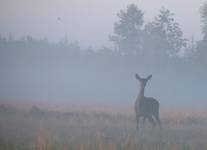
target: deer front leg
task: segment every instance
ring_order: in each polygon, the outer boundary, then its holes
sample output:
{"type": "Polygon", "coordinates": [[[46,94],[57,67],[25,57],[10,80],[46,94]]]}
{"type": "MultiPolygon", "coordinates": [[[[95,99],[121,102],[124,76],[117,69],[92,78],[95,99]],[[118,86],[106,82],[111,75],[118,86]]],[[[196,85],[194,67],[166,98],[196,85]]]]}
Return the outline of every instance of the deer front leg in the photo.
{"type": "Polygon", "coordinates": [[[145,120],[146,122],[146,117],[145,115],[143,119],[142,129],[144,132],[145,120]]]}
{"type": "Polygon", "coordinates": [[[140,116],[136,114],[136,118],[137,126],[137,131],[139,131],[139,120],[140,116]]]}

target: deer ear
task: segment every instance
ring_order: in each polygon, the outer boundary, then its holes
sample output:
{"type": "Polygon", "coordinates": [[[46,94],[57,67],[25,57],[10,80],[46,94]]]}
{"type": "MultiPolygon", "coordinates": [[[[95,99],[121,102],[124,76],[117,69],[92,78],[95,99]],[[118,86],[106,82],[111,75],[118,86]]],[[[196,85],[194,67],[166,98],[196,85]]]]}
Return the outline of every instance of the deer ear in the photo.
{"type": "Polygon", "coordinates": [[[149,75],[147,78],[147,80],[150,80],[152,77],[152,75],[149,75]]]}
{"type": "Polygon", "coordinates": [[[141,79],[139,75],[137,74],[135,74],[136,79],[139,80],[141,79]]]}

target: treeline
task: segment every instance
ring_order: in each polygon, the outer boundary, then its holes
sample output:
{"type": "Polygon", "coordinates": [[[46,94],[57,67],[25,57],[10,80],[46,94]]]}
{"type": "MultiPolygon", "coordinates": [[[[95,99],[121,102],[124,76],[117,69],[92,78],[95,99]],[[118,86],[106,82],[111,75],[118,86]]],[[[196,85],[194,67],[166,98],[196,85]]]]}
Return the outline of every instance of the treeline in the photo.
{"type": "Polygon", "coordinates": [[[113,66],[114,64],[121,65],[127,64],[127,66],[150,67],[154,68],[171,67],[181,67],[179,66],[188,67],[199,68],[203,69],[207,64],[207,44],[206,40],[207,30],[206,32],[207,24],[206,5],[205,3],[201,9],[203,39],[199,41],[190,40],[183,37],[183,33],[178,22],[175,21],[173,13],[169,9],[162,8],[157,16],[150,22],[144,22],[144,15],[143,11],[133,4],[130,4],[126,10],[122,10],[117,14],[118,20],[114,25],[114,33],[108,37],[113,44],[113,47],[104,47],[98,50],[93,48],[81,49],[78,43],[69,43],[66,38],[56,43],[52,43],[45,39],[36,39],[29,36],[21,39],[13,39],[12,37],[6,38],[1,37],[0,40],[1,65],[12,65],[12,63],[23,65],[28,63],[43,62],[43,63],[49,61],[56,64],[65,61],[73,66],[77,64],[84,65],[90,63],[90,65],[102,63],[102,65],[113,66]]]}
{"type": "Polygon", "coordinates": [[[129,5],[126,10],[122,10],[117,14],[118,20],[114,25],[114,33],[109,38],[114,43],[115,49],[124,55],[134,56],[141,61],[139,62],[144,64],[148,62],[155,64],[153,67],[167,65],[167,67],[178,67],[184,65],[184,68],[190,66],[194,68],[202,68],[206,66],[207,62],[206,60],[207,56],[207,44],[206,40],[207,34],[207,3],[204,3],[200,10],[201,17],[202,23],[202,27],[203,39],[199,41],[195,41],[193,37],[191,39],[187,39],[183,37],[183,32],[179,25],[179,23],[175,21],[174,14],[170,10],[162,7],[157,16],[152,21],[148,22],[144,22],[144,15],[143,11],[133,4],[129,5]]]}

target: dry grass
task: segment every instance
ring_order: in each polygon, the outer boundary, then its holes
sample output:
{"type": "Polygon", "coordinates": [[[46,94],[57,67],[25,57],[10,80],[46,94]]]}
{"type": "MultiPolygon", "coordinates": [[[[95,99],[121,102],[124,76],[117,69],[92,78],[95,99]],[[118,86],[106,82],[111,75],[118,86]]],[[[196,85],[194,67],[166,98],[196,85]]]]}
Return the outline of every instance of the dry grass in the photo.
{"type": "Polygon", "coordinates": [[[126,115],[117,113],[101,112],[70,112],[66,113],[62,112],[46,111],[36,110],[36,112],[32,111],[21,111],[0,113],[0,150],[26,149],[37,150],[54,150],[58,149],[65,150],[137,150],[207,150],[207,145],[206,141],[207,137],[207,116],[203,113],[199,114],[194,112],[192,113],[185,111],[170,111],[162,112],[163,130],[156,129],[152,129],[149,122],[144,130],[144,135],[138,134],[135,128],[136,126],[134,115],[126,115]]]}

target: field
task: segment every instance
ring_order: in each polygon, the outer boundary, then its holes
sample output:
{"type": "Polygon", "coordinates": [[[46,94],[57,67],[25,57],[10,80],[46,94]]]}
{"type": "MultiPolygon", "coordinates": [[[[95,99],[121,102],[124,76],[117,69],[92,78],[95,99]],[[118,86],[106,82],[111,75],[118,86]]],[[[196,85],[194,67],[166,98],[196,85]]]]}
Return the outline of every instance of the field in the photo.
{"type": "Polygon", "coordinates": [[[163,125],[162,131],[158,128],[153,129],[147,121],[146,126],[143,130],[143,134],[138,133],[136,130],[135,116],[133,114],[115,113],[108,111],[104,112],[92,111],[62,111],[41,109],[35,106],[26,110],[21,110],[8,105],[0,105],[0,150],[77,150],[207,150],[207,115],[204,113],[195,113],[184,111],[161,111],[161,118],[163,125]]]}

